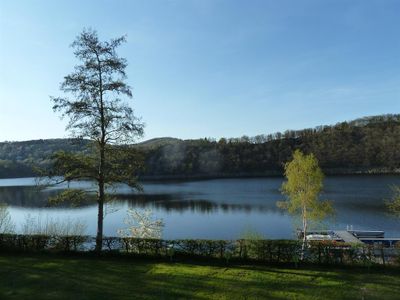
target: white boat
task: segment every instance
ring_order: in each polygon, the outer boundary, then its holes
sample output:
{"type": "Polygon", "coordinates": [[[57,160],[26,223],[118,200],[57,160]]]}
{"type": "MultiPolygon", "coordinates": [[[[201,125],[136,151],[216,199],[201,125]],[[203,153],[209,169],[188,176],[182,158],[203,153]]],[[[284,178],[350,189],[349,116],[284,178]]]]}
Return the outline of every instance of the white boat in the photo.
{"type": "Polygon", "coordinates": [[[310,234],[306,236],[306,239],[310,241],[317,241],[332,240],[336,240],[331,235],[321,234],[310,234]]]}

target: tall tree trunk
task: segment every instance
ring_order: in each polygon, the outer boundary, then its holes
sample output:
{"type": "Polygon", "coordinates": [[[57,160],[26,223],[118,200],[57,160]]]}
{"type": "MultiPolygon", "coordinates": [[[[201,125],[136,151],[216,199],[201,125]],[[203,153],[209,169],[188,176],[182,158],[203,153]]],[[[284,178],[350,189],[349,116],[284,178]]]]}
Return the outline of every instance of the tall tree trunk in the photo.
{"type": "Polygon", "coordinates": [[[104,213],[105,191],[105,176],[104,172],[105,166],[105,154],[106,142],[105,140],[106,136],[105,121],[105,117],[103,97],[103,93],[102,72],[100,60],[96,52],[98,65],[99,79],[99,84],[100,108],[101,136],[99,143],[100,157],[99,173],[98,184],[99,189],[98,194],[98,222],[96,240],[96,251],[99,252],[102,250],[103,236],[103,223],[104,213]]]}
{"type": "Polygon", "coordinates": [[[96,245],[96,251],[99,251],[98,252],[102,250],[103,234],[103,223],[104,213],[105,191],[104,168],[105,156],[105,152],[104,145],[100,145],[100,159],[99,174],[98,189],[99,187],[98,194],[98,222],[97,226],[96,245]]]}
{"type": "Polygon", "coordinates": [[[302,223],[303,221],[303,238],[301,252],[301,260],[304,260],[305,248],[306,248],[307,240],[307,219],[306,210],[303,206],[302,223]]]}
{"type": "Polygon", "coordinates": [[[105,195],[104,190],[104,183],[99,183],[99,187],[98,206],[98,213],[96,243],[96,251],[100,252],[102,250],[103,238],[103,230],[104,202],[105,195]]]}

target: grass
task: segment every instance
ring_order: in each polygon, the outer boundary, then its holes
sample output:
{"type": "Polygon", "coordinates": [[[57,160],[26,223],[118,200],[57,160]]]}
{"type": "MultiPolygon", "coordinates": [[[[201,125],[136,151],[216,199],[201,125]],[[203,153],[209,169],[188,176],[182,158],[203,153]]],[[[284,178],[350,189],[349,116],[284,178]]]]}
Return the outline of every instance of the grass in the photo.
{"type": "Polygon", "coordinates": [[[285,267],[251,266],[210,266],[194,264],[157,262],[149,260],[106,258],[43,256],[45,255],[1,255],[0,256],[0,299],[178,299],[346,299],[400,299],[400,270],[388,269],[368,269],[345,268],[311,268],[293,269],[285,267]]]}

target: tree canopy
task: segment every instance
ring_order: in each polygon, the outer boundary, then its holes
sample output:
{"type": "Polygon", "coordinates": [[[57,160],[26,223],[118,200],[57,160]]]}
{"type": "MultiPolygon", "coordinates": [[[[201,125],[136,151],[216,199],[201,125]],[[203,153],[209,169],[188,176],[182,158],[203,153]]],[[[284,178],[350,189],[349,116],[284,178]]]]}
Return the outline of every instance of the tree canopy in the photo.
{"type": "Polygon", "coordinates": [[[313,154],[305,155],[297,149],[293,154],[293,159],[285,164],[285,175],[287,179],[282,185],[282,193],[287,196],[287,200],[282,202],[278,202],[278,206],[285,209],[291,214],[301,216],[303,229],[303,251],[305,246],[308,227],[310,219],[312,221],[321,220],[333,212],[333,207],[329,201],[320,201],[319,196],[323,188],[323,181],[324,175],[319,167],[318,162],[313,154]]]}
{"type": "Polygon", "coordinates": [[[400,218],[400,186],[395,186],[393,187],[392,188],[393,194],[392,199],[386,202],[387,207],[390,213],[400,218]]]}

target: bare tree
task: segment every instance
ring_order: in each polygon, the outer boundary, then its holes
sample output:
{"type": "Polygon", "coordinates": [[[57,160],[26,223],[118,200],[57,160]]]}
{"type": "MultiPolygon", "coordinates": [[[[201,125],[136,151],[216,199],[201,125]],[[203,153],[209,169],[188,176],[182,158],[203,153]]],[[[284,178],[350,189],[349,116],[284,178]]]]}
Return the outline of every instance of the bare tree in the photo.
{"type": "MultiPolygon", "coordinates": [[[[126,73],[127,61],[117,55],[116,50],[125,41],[125,37],[121,37],[104,42],[100,41],[95,30],[84,30],[72,44],[75,56],[80,62],[72,73],[65,77],[60,89],[71,97],[52,97],[54,111],[61,112],[62,117],[68,117],[69,121],[67,127],[73,137],[86,138],[92,141],[93,149],[87,153],[73,154],[62,152],[57,153],[54,157],[55,161],[52,175],[63,175],[63,181],[89,179],[97,182],[98,219],[97,224],[96,250],[100,251],[102,247],[104,206],[106,199],[106,188],[117,183],[125,183],[136,189],[141,189],[136,180],[136,173],[139,166],[137,153],[129,145],[134,142],[136,138],[142,136],[144,126],[134,114],[132,109],[121,97],[132,97],[131,88],[126,82],[126,73]]],[[[58,197],[73,201],[85,196],[83,191],[68,191],[58,197]]]]}

